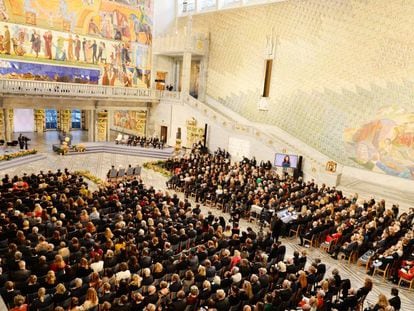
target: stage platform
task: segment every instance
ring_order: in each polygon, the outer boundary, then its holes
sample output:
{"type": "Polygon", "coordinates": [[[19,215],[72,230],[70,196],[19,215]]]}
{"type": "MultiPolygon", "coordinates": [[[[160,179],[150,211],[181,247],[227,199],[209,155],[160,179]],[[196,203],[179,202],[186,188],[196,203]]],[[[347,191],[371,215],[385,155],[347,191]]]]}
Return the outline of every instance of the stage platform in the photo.
{"type": "Polygon", "coordinates": [[[5,161],[0,161],[0,171],[7,170],[7,169],[22,165],[31,163],[35,161],[46,159],[47,155],[38,153],[36,154],[23,156],[18,158],[5,161]]]}
{"type": "MultiPolygon", "coordinates": [[[[134,156],[151,158],[160,159],[166,159],[172,157],[174,153],[174,147],[165,147],[164,149],[146,148],[135,146],[118,145],[113,142],[86,142],[81,144],[87,149],[83,152],[78,152],[71,150],[64,156],[80,155],[84,154],[99,153],[107,153],[127,155],[134,156]]],[[[53,150],[60,147],[58,145],[53,145],[53,150]]]]}

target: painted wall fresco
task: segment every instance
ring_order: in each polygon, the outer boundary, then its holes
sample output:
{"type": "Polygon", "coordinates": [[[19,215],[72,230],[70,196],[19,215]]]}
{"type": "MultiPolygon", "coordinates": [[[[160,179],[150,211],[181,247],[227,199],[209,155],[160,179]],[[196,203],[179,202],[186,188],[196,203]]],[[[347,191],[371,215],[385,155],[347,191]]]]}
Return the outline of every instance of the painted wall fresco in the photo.
{"type": "MultiPolygon", "coordinates": [[[[23,60],[43,64],[56,80],[63,80],[59,70],[54,71],[59,65],[88,68],[100,71],[99,84],[117,86],[129,86],[145,87],[149,85],[151,58],[153,0],[35,0],[0,0],[0,58],[11,60],[23,60]]],[[[34,67],[25,74],[15,72],[17,78],[31,78],[35,76],[42,76],[48,80],[45,76],[36,71],[34,67]]]]}
{"type": "Polygon", "coordinates": [[[403,109],[395,107],[382,108],[375,117],[360,125],[354,128],[347,128],[344,133],[344,140],[347,144],[347,148],[352,160],[366,168],[371,170],[385,173],[391,175],[410,179],[414,179],[414,112],[408,112],[403,109]]]}
{"type": "Polygon", "coordinates": [[[124,133],[142,136],[145,136],[147,115],[146,111],[119,110],[113,112],[113,123],[111,127],[114,130],[124,133]]]}

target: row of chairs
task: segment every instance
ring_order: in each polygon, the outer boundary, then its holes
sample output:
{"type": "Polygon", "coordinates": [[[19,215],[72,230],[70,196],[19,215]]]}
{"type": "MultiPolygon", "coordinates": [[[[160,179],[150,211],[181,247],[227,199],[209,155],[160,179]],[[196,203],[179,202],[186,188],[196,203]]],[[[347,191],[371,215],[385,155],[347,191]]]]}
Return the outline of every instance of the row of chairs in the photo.
{"type": "MultiPolygon", "coordinates": [[[[348,264],[355,263],[359,266],[364,266],[366,271],[370,270],[375,252],[371,251],[364,252],[361,256],[359,248],[350,253],[348,260],[348,264]]],[[[308,239],[304,239],[304,244],[309,243],[309,245],[315,247],[319,247],[326,252],[330,252],[333,247],[340,241],[333,239],[330,243],[325,242],[326,237],[328,233],[326,230],[322,232],[314,235],[308,239]]],[[[385,268],[381,269],[380,267],[374,267],[373,275],[381,275],[384,282],[399,268],[401,262],[397,261],[392,265],[388,264],[385,268]]],[[[408,284],[408,289],[414,289],[414,279],[406,279],[400,276],[398,284],[399,288],[403,284],[408,284]]],[[[290,230],[289,235],[297,238],[300,235],[302,228],[300,224],[298,227],[290,230]]]]}
{"type": "Polygon", "coordinates": [[[133,167],[131,166],[125,169],[125,168],[116,169],[114,168],[110,169],[107,176],[109,182],[116,182],[124,180],[128,180],[131,179],[136,176],[140,176],[141,174],[142,167],[138,165],[139,166],[133,167]]]}
{"type": "Polygon", "coordinates": [[[8,147],[16,147],[18,145],[18,141],[16,140],[6,142],[4,139],[0,139],[0,146],[2,146],[6,145],[8,147]]]}

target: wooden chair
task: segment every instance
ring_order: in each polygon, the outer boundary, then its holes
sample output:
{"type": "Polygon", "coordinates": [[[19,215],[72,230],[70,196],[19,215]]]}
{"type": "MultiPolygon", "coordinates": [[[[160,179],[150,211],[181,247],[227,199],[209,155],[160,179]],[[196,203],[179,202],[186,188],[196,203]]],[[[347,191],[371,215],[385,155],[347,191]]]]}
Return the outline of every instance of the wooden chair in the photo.
{"type": "Polygon", "coordinates": [[[362,296],[360,299],[359,299],[355,309],[357,311],[361,311],[365,308],[363,308],[364,302],[366,298],[367,295],[362,296]]]}
{"type": "Polygon", "coordinates": [[[353,250],[355,251],[352,251],[349,257],[348,262],[349,264],[357,262],[358,258],[359,258],[358,254],[359,254],[358,250],[353,250]]]}
{"type": "Polygon", "coordinates": [[[364,266],[365,264],[365,271],[368,271],[371,265],[372,261],[372,256],[369,256],[367,260],[363,259],[361,258],[363,257],[358,258],[357,262],[357,266],[364,266]]]}
{"type": "Polygon", "coordinates": [[[209,198],[210,199],[206,199],[205,201],[205,205],[211,207],[213,207],[213,200],[209,198]]]}
{"type": "Polygon", "coordinates": [[[329,242],[322,242],[320,245],[320,249],[326,252],[329,252],[330,251],[334,240],[332,240],[328,243],[329,242]]]}
{"type": "Polygon", "coordinates": [[[409,285],[408,289],[411,290],[409,289],[414,289],[414,278],[411,279],[411,280],[401,277],[400,278],[398,283],[398,287],[400,287],[401,283],[408,283],[409,285]]]}
{"type": "Polygon", "coordinates": [[[298,238],[299,234],[300,234],[301,226],[302,225],[298,225],[295,231],[295,229],[290,229],[289,234],[290,237],[292,233],[295,235],[292,235],[296,238],[298,238]]]}
{"type": "Polygon", "coordinates": [[[383,281],[385,281],[387,277],[388,273],[388,270],[390,265],[388,263],[385,268],[386,269],[380,269],[380,267],[375,267],[373,272],[373,276],[377,273],[381,275],[382,275],[383,279],[383,281]]]}
{"type": "Polygon", "coordinates": [[[306,245],[308,241],[309,246],[312,247],[312,246],[317,247],[317,242],[318,234],[313,234],[310,239],[304,238],[303,240],[303,244],[306,245]]]}

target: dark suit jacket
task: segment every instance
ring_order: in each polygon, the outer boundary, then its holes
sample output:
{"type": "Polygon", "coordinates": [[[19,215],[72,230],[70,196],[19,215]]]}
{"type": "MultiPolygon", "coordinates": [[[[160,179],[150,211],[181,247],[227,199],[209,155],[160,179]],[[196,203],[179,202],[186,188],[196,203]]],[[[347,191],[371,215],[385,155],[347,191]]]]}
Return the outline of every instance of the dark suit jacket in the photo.
{"type": "Polygon", "coordinates": [[[177,299],[176,301],[172,302],[173,303],[169,306],[169,310],[180,311],[184,311],[186,309],[187,305],[186,301],[184,298],[183,300],[177,299]]]}
{"type": "Polygon", "coordinates": [[[399,296],[395,296],[390,299],[389,300],[389,304],[394,307],[395,311],[397,311],[401,309],[401,300],[399,296]]]}
{"type": "Polygon", "coordinates": [[[25,282],[31,274],[31,271],[29,270],[18,270],[14,272],[10,275],[11,280],[15,281],[16,282],[25,282]]]}

